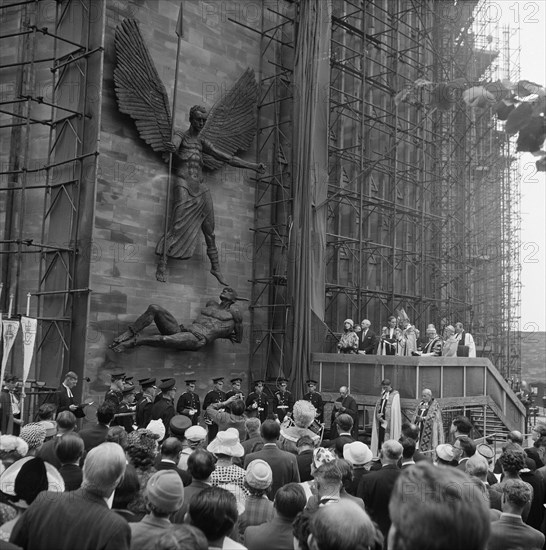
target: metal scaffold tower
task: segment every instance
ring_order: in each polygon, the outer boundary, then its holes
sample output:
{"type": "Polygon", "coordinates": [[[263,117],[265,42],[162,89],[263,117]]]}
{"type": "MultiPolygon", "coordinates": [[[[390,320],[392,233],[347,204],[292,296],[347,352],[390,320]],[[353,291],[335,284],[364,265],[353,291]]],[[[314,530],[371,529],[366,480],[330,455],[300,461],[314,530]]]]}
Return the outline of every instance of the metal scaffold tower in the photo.
{"type": "Polygon", "coordinates": [[[434,292],[431,267],[438,258],[439,250],[434,248],[434,229],[442,217],[433,208],[432,191],[437,182],[436,150],[432,111],[419,97],[410,103],[394,104],[396,93],[420,78],[431,78],[435,59],[432,36],[435,20],[429,3],[400,1],[379,1],[369,2],[335,1],[332,28],[330,150],[330,179],[328,203],[327,304],[326,319],[333,333],[340,330],[344,318],[371,319],[377,331],[393,311],[403,307],[413,323],[419,326],[430,320],[438,300],[434,292]]]}
{"type": "MultiPolygon", "coordinates": [[[[82,215],[83,205],[93,201],[92,186],[85,183],[94,180],[97,160],[98,114],[100,110],[100,96],[95,82],[102,62],[103,53],[100,28],[102,20],[92,0],[67,0],[59,2],[22,1],[0,5],[2,57],[0,70],[3,86],[0,126],[0,138],[3,144],[0,189],[1,252],[4,289],[1,306],[5,313],[9,293],[14,295],[14,313],[22,314],[27,292],[32,296],[30,314],[38,319],[37,356],[35,377],[59,379],[72,360],[82,361],[86,328],[78,322],[87,306],[89,289],[84,266],[89,261],[90,249],[80,236],[91,221],[82,215]]],[[[13,360],[18,359],[14,350],[13,360]]]]}
{"type": "Polygon", "coordinates": [[[287,297],[287,276],[288,246],[291,222],[292,202],[292,107],[294,92],[292,81],[297,11],[298,5],[288,0],[275,3],[275,9],[265,6],[263,10],[261,37],[260,99],[258,105],[258,141],[257,148],[262,158],[265,151],[271,151],[271,158],[265,159],[269,167],[268,175],[257,180],[255,199],[254,234],[252,279],[250,353],[249,361],[254,378],[277,378],[281,373],[285,352],[286,324],[288,308],[287,297]]]}
{"type": "MultiPolygon", "coordinates": [[[[432,322],[440,333],[446,325],[461,321],[476,339],[478,355],[490,358],[506,378],[519,372],[519,344],[517,334],[519,315],[519,193],[514,145],[488,107],[472,110],[460,99],[464,89],[501,79],[517,80],[517,56],[512,45],[513,31],[505,28],[497,30],[488,16],[488,2],[473,0],[446,2],[406,0],[335,0],[332,4],[329,106],[329,178],[327,203],[315,206],[327,209],[326,292],[325,319],[329,336],[327,346],[332,352],[345,318],[370,319],[377,331],[397,309],[404,308],[411,320],[422,331],[432,322]],[[452,88],[448,97],[434,96],[433,86],[449,82],[452,88]],[[401,102],[396,100],[404,89],[411,89],[401,102]]],[[[282,360],[286,311],[286,248],[292,210],[289,167],[291,46],[298,26],[285,11],[276,23],[262,30],[264,44],[260,144],[275,140],[272,177],[260,181],[256,197],[251,366],[258,375],[279,373],[282,360]]]]}

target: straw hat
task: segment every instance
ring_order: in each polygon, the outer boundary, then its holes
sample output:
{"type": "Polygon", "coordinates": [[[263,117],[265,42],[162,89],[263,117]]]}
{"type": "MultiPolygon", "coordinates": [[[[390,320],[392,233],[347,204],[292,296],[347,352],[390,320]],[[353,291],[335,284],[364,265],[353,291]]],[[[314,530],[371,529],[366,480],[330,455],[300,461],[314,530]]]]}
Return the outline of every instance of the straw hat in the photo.
{"type": "Polygon", "coordinates": [[[353,465],[359,465],[366,464],[372,460],[373,456],[372,452],[367,445],[359,441],[355,441],[350,443],[345,444],[343,448],[343,458],[353,465]]]}
{"type": "Polygon", "coordinates": [[[234,457],[242,457],[244,454],[244,449],[239,440],[239,433],[237,429],[233,428],[228,428],[227,430],[218,432],[216,438],[208,445],[207,450],[215,454],[222,454],[234,457]]]}

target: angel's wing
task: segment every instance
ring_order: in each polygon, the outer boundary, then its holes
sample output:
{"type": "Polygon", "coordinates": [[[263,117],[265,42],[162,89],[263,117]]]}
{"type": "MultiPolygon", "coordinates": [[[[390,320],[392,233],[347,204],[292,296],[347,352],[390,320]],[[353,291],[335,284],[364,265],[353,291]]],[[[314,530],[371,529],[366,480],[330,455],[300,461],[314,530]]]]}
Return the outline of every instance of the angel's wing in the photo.
{"type": "Polygon", "coordinates": [[[149,52],[145,44],[137,23],[135,19],[125,19],[116,29],[115,40],[117,64],[114,73],[115,90],[120,111],[132,117],[136,124],[140,137],[156,151],[166,151],[165,143],[171,141],[171,119],[168,96],[165,88],[159,76],[149,52]]]}
{"type": "MultiPolygon", "coordinates": [[[[201,137],[206,139],[219,149],[228,154],[233,155],[238,151],[244,151],[250,147],[256,131],[256,109],[258,89],[253,69],[248,68],[241,76],[232,89],[211,108],[206,125],[200,133],[201,137]]],[[[204,153],[203,158],[205,167],[212,170],[219,168],[224,163],[204,153]]]]}

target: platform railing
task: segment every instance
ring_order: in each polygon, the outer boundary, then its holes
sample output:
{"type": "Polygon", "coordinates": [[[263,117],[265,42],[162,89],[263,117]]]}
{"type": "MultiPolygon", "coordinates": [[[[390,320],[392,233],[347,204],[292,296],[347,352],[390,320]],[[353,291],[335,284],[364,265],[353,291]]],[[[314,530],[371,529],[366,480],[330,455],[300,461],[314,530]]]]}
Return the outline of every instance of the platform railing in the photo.
{"type": "Polygon", "coordinates": [[[311,376],[319,382],[319,389],[325,401],[334,401],[339,395],[339,387],[348,385],[361,410],[361,426],[366,427],[370,408],[375,405],[381,390],[381,381],[386,378],[390,380],[393,387],[400,392],[402,410],[408,417],[417,405],[424,387],[430,389],[442,407],[448,409],[458,407],[468,409],[481,407],[483,411],[483,436],[488,434],[486,412],[491,411],[507,430],[525,431],[525,408],[489,359],[479,358],[409,357],[342,354],[312,354],[311,376]]]}

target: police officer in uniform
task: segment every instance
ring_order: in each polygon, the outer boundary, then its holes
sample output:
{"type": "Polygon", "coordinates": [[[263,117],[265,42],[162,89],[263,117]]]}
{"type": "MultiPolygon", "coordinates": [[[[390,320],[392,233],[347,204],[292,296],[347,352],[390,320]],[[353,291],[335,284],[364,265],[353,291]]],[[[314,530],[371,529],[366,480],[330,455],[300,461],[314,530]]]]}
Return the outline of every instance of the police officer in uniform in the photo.
{"type": "Polygon", "coordinates": [[[110,389],[106,392],[105,397],[105,402],[109,402],[112,406],[116,414],[119,412],[119,407],[123,398],[123,394],[122,391],[124,387],[125,372],[116,371],[116,372],[111,373],[111,382],[110,389]]]}
{"type": "Polygon", "coordinates": [[[282,423],[286,416],[291,417],[294,403],[294,399],[290,391],[287,390],[287,386],[288,380],[285,378],[280,378],[278,381],[279,390],[275,394],[275,412],[280,422],[282,423]]]}
{"type": "Polygon", "coordinates": [[[176,409],[177,413],[188,417],[191,421],[191,425],[196,425],[198,424],[201,408],[199,396],[195,392],[196,379],[185,380],[187,389],[179,398],[176,409]]]}
{"type": "Polygon", "coordinates": [[[251,416],[258,417],[262,423],[267,419],[269,412],[269,402],[266,395],[263,393],[264,385],[264,380],[256,380],[254,383],[254,391],[246,398],[246,410],[248,415],[251,416]]]}
{"type": "MultiPolygon", "coordinates": [[[[245,398],[243,393],[241,390],[242,378],[237,377],[230,380],[231,385],[232,389],[226,393],[226,400],[227,400],[234,395],[237,395],[239,399],[244,400],[245,398]]],[[[228,404],[225,409],[230,412],[230,406],[228,404]]]]}
{"type": "MultiPolygon", "coordinates": [[[[226,400],[226,395],[223,390],[224,377],[218,377],[212,379],[214,386],[212,390],[207,393],[204,399],[203,406],[204,412],[211,404],[222,402],[226,400]]],[[[204,418],[208,431],[208,443],[212,442],[218,431],[218,425],[213,422],[205,412],[204,418]]]]}
{"type": "Polygon", "coordinates": [[[230,380],[231,386],[232,384],[232,389],[226,393],[226,400],[233,396],[234,395],[238,395],[240,399],[244,400],[244,395],[242,391],[241,390],[242,378],[238,377],[237,377],[230,380]]]}
{"type": "Polygon", "coordinates": [[[172,378],[168,378],[161,382],[159,388],[161,391],[161,398],[155,402],[152,408],[152,412],[151,419],[154,420],[161,419],[165,427],[165,438],[169,437],[170,431],[170,420],[176,414],[174,404],[174,400],[176,392],[176,381],[172,378]]]}
{"type": "Polygon", "coordinates": [[[142,396],[137,403],[136,410],[136,423],[138,428],[146,428],[151,419],[152,409],[157,391],[155,384],[156,382],[156,378],[148,378],[139,380],[141,386],[143,391],[142,396]]]}
{"type": "Polygon", "coordinates": [[[135,387],[131,384],[126,384],[122,391],[123,397],[118,409],[118,412],[111,424],[121,426],[125,429],[127,433],[131,433],[134,429],[133,425],[134,421],[135,411],[134,401],[135,397],[135,387]]]}
{"type": "Polygon", "coordinates": [[[324,406],[321,394],[316,391],[317,384],[316,380],[309,379],[305,382],[309,390],[303,397],[303,399],[311,402],[317,411],[317,420],[321,423],[323,423],[323,416],[324,406]]]}

